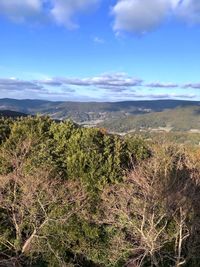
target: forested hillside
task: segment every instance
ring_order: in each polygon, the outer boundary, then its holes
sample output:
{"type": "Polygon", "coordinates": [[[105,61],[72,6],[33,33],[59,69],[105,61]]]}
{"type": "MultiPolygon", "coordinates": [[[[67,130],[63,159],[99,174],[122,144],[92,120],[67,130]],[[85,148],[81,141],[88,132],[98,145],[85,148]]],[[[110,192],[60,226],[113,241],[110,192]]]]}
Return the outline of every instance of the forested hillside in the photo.
{"type": "Polygon", "coordinates": [[[14,118],[25,117],[29,115],[23,113],[9,110],[0,110],[0,117],[9,118],[14,118]]]}
{"type": "Polygon", "coordinates": [[[109,119],[99,124],[100,127],[104,127],[111,131],[122,132],[127,132],[133,130],[150,130],[159,131],[159,130],[184,132],[194,130],[200,130],[200,106],[193,106],[191,107],[179,107],[175,109],[168,109],[163,111],[157,112],[152,112],[147,114],[135,115],[129,115],[122,119],[122,118],[109,119]]]}
{"type": "Polygon", "coordinates": [[[134,267],[162,267],[179,266],[196,267],[200,266],[200,256],[199,252],[200,240],[199,230],[200,224],[200,150],[198,146],[183,146],[157,139],[149,142],[136,135],[125,137],[109,134],[105,129],[83,128],[70,121],[56,122],[49,118],[36,116],[21,118],[16,120],[1,118],[0,123],[0,266],[33,266],[66,267],[79,266],[120,267],[125,266],[134,267]]]}
{"type": "MultiPolygon", "coordinates": [[[[137,120],[137,124],[136,126],[140,125],[141,126],[143,122],[143,114],[152,114],[144,120],[146,121],[150,118],[151,123],[154,118],[154,122],[157,118],[162,121],[163,121],[162,111],[163,113],[167,110],[171,112],[171,116],[175,118],[175,116],[178,123],[179,118],[176,117],[177,113],[181,109],[186,113],[191,110],[190,114],[190,118],[197,114],[192,114],[192,111],[199,110],[200,106],[200,101],[168,100],[153,100],[135,101],[113,102],[68,102],[63,101],[55,102],[43,100],[27,100],[5,99],[0,99],[0,110],[10,110],[20,112],[27,114],[36,115],[36,114],[47,115],[55,119],[71,119],[79,123],[87,124],[91,124],[95,125],[99,123],[107,120],[114,126],[116,122],[112,122],[113,119],[118,121],[123,121],[125,117],[127,122],[124,127],[132,120],[132,116],[139,115],[137,120]]],[[[135,125],[134,120],[131,127],[135,125]]],[[[186,120],[189,126],[190,121],[186,120]]]]}

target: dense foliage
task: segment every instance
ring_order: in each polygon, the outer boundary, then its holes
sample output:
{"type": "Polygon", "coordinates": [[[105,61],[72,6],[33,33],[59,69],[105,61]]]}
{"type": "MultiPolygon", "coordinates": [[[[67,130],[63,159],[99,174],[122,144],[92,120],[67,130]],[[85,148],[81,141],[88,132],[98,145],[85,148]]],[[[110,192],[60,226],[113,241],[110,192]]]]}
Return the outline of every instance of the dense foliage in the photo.
{"type": "Polygon", "coordinates": [[[198,147],[185,147],[162,142],[151,142],[151,146],[139,136],[121,137],[107,133],[104,129],[89,128],[82,128],[70,121],[56,122],[47,117],[28,117],[15,120],[5,119],[0,120],[0,266],[89,266],[116,267],[129,266],[142,267],[155,266],[159,267],[182,266],[200,267],[199,245],[200,209],[200,192],[199,188],[200,166],[200,152],[198,147]]]}

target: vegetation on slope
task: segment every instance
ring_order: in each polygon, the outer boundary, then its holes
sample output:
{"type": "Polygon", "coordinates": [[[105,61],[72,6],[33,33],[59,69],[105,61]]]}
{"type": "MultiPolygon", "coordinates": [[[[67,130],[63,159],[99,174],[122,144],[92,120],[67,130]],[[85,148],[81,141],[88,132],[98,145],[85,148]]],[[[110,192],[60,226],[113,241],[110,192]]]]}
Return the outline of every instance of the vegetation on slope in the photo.
{"type": "Polygon", "coordinates": [[[110,102],[65,102],[59,101],[55,102],[40,100],[27,100],[5,99],[0,99],[0,110],[11,110],[33,115],[37,114],[48,115],[55,119],[66,119],[68,118],[80,123],[83,122],[109,119],[116,118],[123,118],[129,115],[144,114],[152,112],[160,112],[166,110],[166,109],[173,110],[177,109],[178,107],[185,108],[192,108],[199,107],[199,101],[168,100],[161,100],[139,101],[110,102]]]}
{"type": "Polygon", "coordinates": [[[198,147],[189,147],[165,143],[152,143],[150,147],[142,138],[135,136],[122,138],[118,136],[109,134],[103,129],[90,129],[82,128],[70,121],[56,122],[48,118],[34,117],[28,117],[15,120],[7,119],[1,119],[0,135],[1,139],[0,152],[0,266],[62,266],[97,266],[108,267],[136,266],[146,267],[154,266],[158,267],[183,266],[200,267],[199,246],[200,208],[200,190],[199,186],[200,168],[200,153],[198,147]]]}
{"type": "Polygon", "coordinates": [[[8,118],[12,118],[25,117],[29,115],[23,113],[9,110],[0,110],[0,117],[8,118]]]}
{"type": "Polygon", "coordinates": [[[139,129],[146,130],[164,128],[174,131],[188,131],[192,129],[196,129],[200,130],[200,107],[186,107],[184,108],[178,108],[171,110],[166,110],[159,112],[155,112],[147,114],[128,116],[122,119],[119,118],[111,120],[108,120],[100,124],[100,126],[104,127],[111,131],[122,132],[127,132],[131,130],[141,130],[139,129]]]}

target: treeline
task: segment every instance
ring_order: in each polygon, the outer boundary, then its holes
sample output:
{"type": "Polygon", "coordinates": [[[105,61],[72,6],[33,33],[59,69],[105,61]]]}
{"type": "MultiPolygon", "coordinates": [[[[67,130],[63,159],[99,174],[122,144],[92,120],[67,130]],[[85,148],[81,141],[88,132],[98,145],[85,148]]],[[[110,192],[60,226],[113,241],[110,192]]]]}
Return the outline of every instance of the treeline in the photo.
{"type": "Polygon", "coordinates": [[[92,129],[82,128],[70,121],[56,122],[49,118],[35,117],[29,117],[16,120],[6,119],[0,119],[0,266],[62,266],[94,266],[105,267],[109,266],[150,267],[187,266],[196,267],[200,266],[199,250],[200,246],[200,192],[199,188],[200,170],[200,152],[198,148],[189,148],[178,145],[157,142],[149,144],[139,137],[134,136],[122,138],[108,133],[103,129],[92,129]]]}

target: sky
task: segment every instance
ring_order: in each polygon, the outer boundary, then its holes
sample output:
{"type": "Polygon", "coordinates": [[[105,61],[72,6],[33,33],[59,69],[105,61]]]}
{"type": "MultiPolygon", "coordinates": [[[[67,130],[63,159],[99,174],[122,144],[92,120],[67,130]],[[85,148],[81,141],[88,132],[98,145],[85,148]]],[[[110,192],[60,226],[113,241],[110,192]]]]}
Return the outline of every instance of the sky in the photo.
{"type": "Polygon", "coordinates": [[[173,99],[200,100],[200,0],[194,0],[8,0],[0,0],[0,98],[33,99],[44,99],[56,101],[112,101],[158,99],[173,99]]]}

